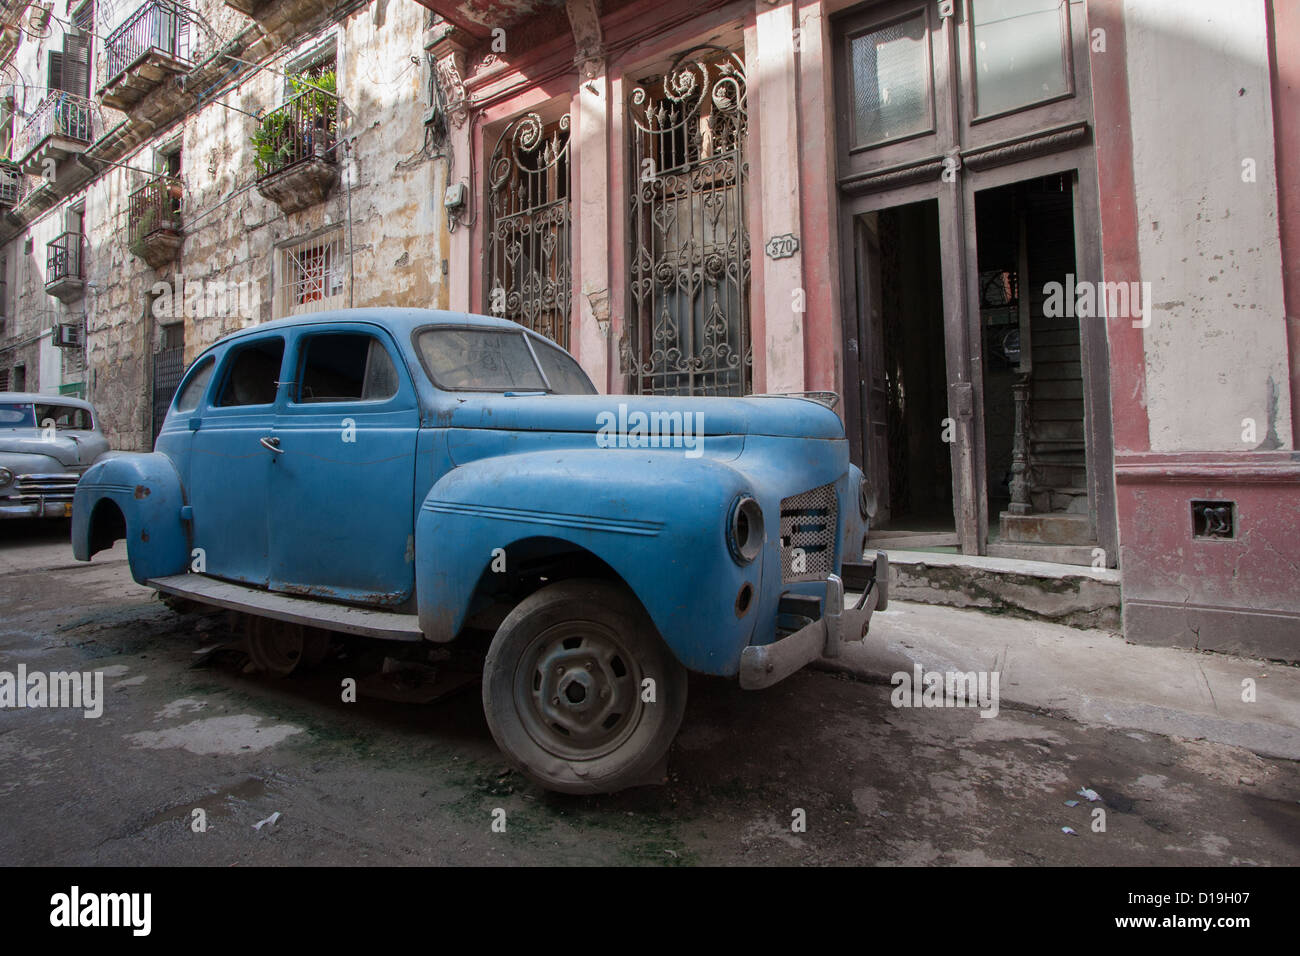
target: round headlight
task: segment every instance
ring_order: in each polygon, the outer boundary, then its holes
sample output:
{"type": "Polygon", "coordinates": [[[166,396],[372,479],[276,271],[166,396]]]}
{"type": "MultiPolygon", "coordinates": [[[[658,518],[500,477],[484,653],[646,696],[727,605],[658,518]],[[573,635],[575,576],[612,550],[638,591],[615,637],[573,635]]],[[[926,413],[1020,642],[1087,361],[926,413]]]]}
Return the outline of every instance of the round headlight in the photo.
{"type": "Polygon", "coordinates": [[[877,497],[874,489],[870,481],[864,477],[859,487],[859,506],[861,516],[865,519],[873,518],[877,508],[877,497]]]}
{"type": "Polygon", "coordinates": [[[761,551],[764,539],[764,524],[762,511],[756,500],[748,496],[742,496],[732,505],[727,526],[727,543],[734,560],[741,565],[746,565],[752,562],[761,551]]]}
{"type": "Polygon", "coordinates": [[[0,467],[0,486],[7,486],[13,479],[13,473],[7,468],[0,467]]]}

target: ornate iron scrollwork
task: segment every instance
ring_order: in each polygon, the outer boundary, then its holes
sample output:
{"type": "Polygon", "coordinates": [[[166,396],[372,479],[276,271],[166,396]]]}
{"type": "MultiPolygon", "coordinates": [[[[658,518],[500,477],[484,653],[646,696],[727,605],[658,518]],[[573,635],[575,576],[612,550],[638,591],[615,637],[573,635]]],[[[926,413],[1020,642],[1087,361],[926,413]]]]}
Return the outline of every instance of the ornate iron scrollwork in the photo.
{"type": "Polygon", "coordinates": [[[514,320],[568,348],[571,289],[570,239],[569,144],[570,117],[566,114],[548,127],[537,113],[529,113],[511,122],[500,135],[488,166],[488,221],[487,240],[488,312],[514,320]]]}
{"type": "Polygon", "coordinates": [[[633,190],[631,198],[632,250],[630,262],[630,311],[628,327],[620,343],[620,364],[635,393],[676,395],[744,395],[751,390],[752,351],[750,340],[750,249],[744,201],[748,177],[746,91],[743,61],[733,52],[706,46],[683,52],[664,75],[644,81],[630,95],[633,190]]]}

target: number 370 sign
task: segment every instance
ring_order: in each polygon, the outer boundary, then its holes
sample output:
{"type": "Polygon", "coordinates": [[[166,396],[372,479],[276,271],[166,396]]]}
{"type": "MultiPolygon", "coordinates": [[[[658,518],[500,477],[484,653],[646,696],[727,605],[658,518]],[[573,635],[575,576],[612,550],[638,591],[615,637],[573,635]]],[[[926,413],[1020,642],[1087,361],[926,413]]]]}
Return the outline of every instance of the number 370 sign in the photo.
{"type": "Polygon", "coordinates": [[[773,259],[779,259],[791,257],[799,250],[799,239],[790,233],[778,236],[771,237],[766,244],[765,249],[767,255],[773,259]]]}

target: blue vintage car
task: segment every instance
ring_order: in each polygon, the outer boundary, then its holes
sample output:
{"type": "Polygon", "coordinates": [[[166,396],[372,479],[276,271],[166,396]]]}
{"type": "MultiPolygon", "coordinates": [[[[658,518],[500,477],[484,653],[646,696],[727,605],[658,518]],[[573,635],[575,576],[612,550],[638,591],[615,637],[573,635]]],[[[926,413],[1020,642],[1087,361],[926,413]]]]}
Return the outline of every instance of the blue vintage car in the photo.
{"type": "Polygon", "coordinates": [[[872,612],[886,605],[885,555],[868,566],[862,600],[845,608],[841,559],[860,560],[875,499],[849,456],[842,423],[826,404],[795,397],[707,398],[600,395],[569,353],[514,323],[496,318],[428,310],[356,309],[271,322],[227,336],[200,355],[183,378],[152,454],[123,454],[92,466],[77,486],[73,518],[73,552],[83,561],[125,536],[133,578],[165,594],[234,609],[271,624],[249,631],[255,661],[283,673],[313,654],[309,634],[324,629],[404,642],[450,642],[471,629],[494,631],[483,673],[483,707],[496,742],[518,767],[547,788],[574,793],[609,792],[659,777],[685,708],[687,671],[738,678],[745,688],[763,688],[863,637],[872,612]]]}

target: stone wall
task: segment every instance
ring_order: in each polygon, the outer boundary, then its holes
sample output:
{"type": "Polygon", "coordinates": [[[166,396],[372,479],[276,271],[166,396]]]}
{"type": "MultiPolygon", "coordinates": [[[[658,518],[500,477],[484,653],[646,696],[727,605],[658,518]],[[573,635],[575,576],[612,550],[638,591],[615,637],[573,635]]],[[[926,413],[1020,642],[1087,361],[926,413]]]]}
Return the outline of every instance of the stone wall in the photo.
{"type": "MultiPolygon", "coordinates": [[[[163,322],[183,321],[186,363],[227,332],[279,316],[284,246],[337,229],[341,239],[342,305],[445,307],[446,220],[441,204],[448,164],[427,136],[424,121],[429,101],[429,71],[422,49],[424,10],[416,4],[375,2],[282,47],[242,77],[204,93],[204,105],[97,175],[86,187],[48,211],[8,245],[11,272],[23,270],[26,279],[14,301],[24,317],[55,310],[87,314],[88,392],[114,449],[139,450],[151,447],[152,362],[163,322]],[[341,110],[337,185],[324,201],[290,214],[257,192],[252,139],[261,115],[285,102],[286,73],[301,57],[334,39],[341,110]],[[129,251],[128,197],[160,167],[161,155],[180,145],[185,240],[175,261],[155,269],[129,251]],[[44,244],[61,230],[68,207],[85,204],[88,237],[86,298],[67,307],[44,293],[44,244]],[[151,302],[164,283],[176,310],[150,315],[151,302]],[[182,295],[185,287],[208,291],[202,302],[182,295]],[[21,257],[25,235],[34,239],[32,255],[21,257]]],[[[194,5],[214,31],[201,30],[199,58],[207,56],[251,22],[217,0],[203,0],[194,5]]],[[[45,44],[20,47],[16,57],[29,77],[44,58],[45,44]]],[[[111,5],[112,23],[97,26],[104,37],[137,6],[120,2],[111,5]]],[[[101,132],[127,120],[124,114],[100,107],[101,132]]],[[[92,88],[104,84],[102,41],[92,88]]]]}

